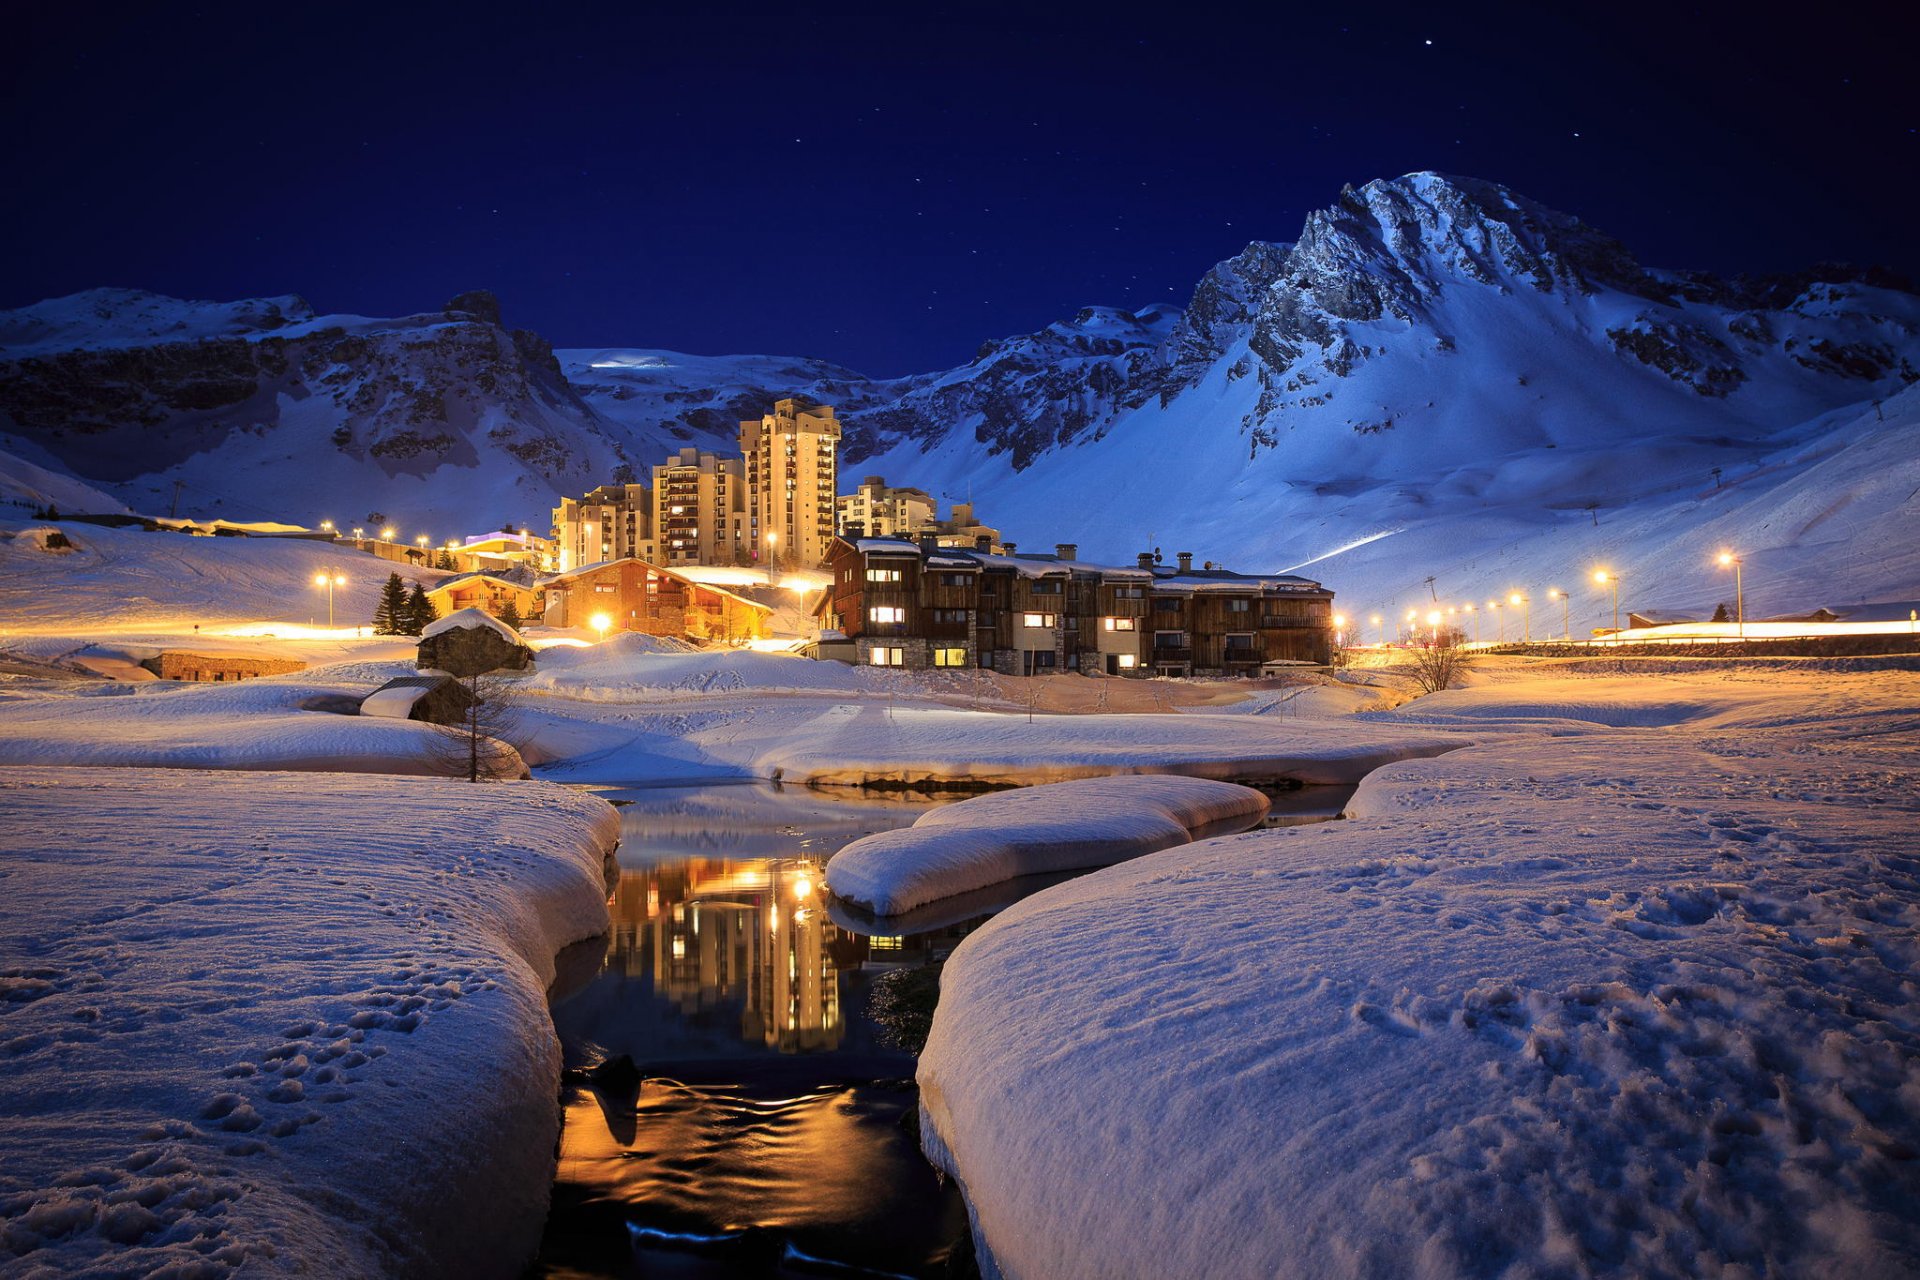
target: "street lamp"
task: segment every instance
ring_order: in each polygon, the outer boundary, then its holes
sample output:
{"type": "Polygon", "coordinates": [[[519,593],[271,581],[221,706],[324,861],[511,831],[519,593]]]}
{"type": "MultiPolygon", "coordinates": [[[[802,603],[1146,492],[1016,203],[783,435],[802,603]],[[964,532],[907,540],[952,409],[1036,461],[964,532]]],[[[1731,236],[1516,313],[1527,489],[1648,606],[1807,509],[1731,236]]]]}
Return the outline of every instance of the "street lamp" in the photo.
{"type": "Polygon", "coordinates": [[[606,634],[612,623],[610,616],[605,613],[595,613],[590,620],[590,624],[598,633],[600,642],[604,642],[606,634]]]}
{"type": "Polygon", "coordinates": [[[396,537],[396,528],[389,526],[382,529],[382,539],[390,542],[396,537]]]}
{"type": "Polygon", "coordinates": [[[1531,644],[1530,631],[1530,598],[1523,593],[1515,592],[1509,596],[1509,604],[1523,609],[1523,643],[1531,644]]]}
{"type": "Polygon", "coordinates": [[[1618,595],[1619,575],[1606,569],[1595,570],[1593,577],[1597,584],[1611,587],[1612,595],[1613,621],[1613,631],[1617,633],[1619,629],[1619,616],[1618,595]]]}
{"type": "Polygon", "coordinates": [[[314,582],[316,586],[325,586],[327,593],[328,615],[328,625],[331,629],[334,625],[333,600],[333,591],[336,586],[344,586],[347,580],[344,575],[336,573],[332,574],[323,572],[315,577],[314,582]]]}
{"type": "Polygon", "coordinates": [[[334,532],[334,522],[330,520],[323,520],[318,527],[325,532],[334,532]]]}
{"type": "Polygon", "coordinates": [[[1744,638],[1744,607],[1742,574],[1743,562],[1741,557],[1730,552],[1724,551],[1718,555],[1718,563],[1723,567],[1732,566],[1736,576],[1736,606],[1739,638],[1744,638]]]}
{"type": "Polygon", "coordinates": [[[1442,619],[1442,615],[1437,609],[1429,612],[1427,618],[1430,628],[1432,646],[1437,648],[1440,644],[1440,626],[1442,619]]]}
{"type": "Polygon", "coordinates": [[[1409,644],[1415,639],[1417,632],[1417,622],[1418,614],[1417,609],[1411,608],[1407,611],[1406,618],[1409,644]]]}
{"type": "Polygon", "coordinates": [[[1373,614],[1370,619],[1372,625],[1379,629],[1380,639],[1381,646],[1385,647],[1387,643],[1383,617],[1378,614],[1373,614]]]}
{"type": "Polygon", "coordinates": [[[1336,634],[1336,647],[1344,649],[1344,631],[1347,620],[1345,616],[1340,614],[1335,614],[1332,619],[1336,634]]]}
{"type": "Polygon", "coordinates": [[[429,544],[429,536],[425,534],[421,534],[416,537],[416,543],[419,547],[424,548],[429,544]]]}
{"type": "Polygon", "coordinates": [[[1492,599],[1486,602],[1486,608],[1494,614],[1497,625],[1497,641],[1504,644],[1504,618],[1499,614],[1500,602],[1496,599],[1492,599]]]}
{"type": "Polygon", "coordinates": [[[1563,640],[1570,643],[1570,606],[1568,594],[1557,589],[1549,589],[1548,596],[1550,600],[1559,600],[1563,605],[1563,640]]]}
{"type": "Polygon", "coordinates": [[[1463,611],[1473,617],[1474,635],[1474,642],[1477,646],[1480,641],[1479,616],[1473,603],[1468,603],[1462,606],[1463,611]]]}
{"type": "Polygon", "coordinates": [[[777,548],[779,537],[778,532],[770,532],[766,535],[768,546],[768,559],[770,567],[777,567],[777,548]]]}
{"type": "Polygon", "coordinates": [[[355,527],[353,531],[353,536],[357,543],[363,539],[364,527],[355,527]]]}

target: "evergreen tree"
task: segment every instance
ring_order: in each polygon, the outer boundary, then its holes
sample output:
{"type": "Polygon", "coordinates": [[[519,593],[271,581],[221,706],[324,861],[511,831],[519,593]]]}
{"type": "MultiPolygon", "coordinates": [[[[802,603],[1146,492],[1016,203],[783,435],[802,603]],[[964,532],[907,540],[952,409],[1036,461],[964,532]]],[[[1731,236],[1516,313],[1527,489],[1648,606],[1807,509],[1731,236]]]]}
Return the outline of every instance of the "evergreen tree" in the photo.
{"type": "Polygon", "coordinates": [[[1733,620],[1726,603],[1722,602],[1717,605],[1715,612],[1709,620],[1714,623],[1725,623],[1733,620]]]}
{"type": "Polygon", "coordinates": [[[523,625],[523,620],[517,607],[517,602],[510,596],[500,611],[498,617],[501,622],[517,630],[523,625]]]}
{"type": "Polygon", "coordinates": [[[455,570],[457,567],[450,552],[444,549],[440,553],[435,567],[442,570],[455,570]]]}
{"type": "Polygon", "coordinates": [[[427,626],[438,619],[437,609],[427,597],[421,585],[415,581],[403,607],[405,622],[403,629],[405,634],[420,635],[427,626]]]}
{"type": "Polygon", "coordinates": [[[384,585],[372,621],[375,634],[394,635],[405,633],[403,624],[408,618],[408,598],[405,587],[398,573],[393,571],[384,585]]]}

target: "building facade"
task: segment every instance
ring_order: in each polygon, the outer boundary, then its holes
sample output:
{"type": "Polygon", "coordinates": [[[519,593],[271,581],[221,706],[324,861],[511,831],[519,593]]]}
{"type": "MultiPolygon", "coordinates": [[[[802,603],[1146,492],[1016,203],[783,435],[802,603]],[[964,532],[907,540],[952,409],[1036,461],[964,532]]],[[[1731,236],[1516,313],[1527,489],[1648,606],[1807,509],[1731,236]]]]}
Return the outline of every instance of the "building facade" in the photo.
{"type": "Polygon", "coordinates": [[[769,636],[772,608],[691,579],[643,559],[628,557],[562,572],[541,582],[545,595],[544,624],[555,627],[588,627],[608,631],[633,631],[650,635],[738,643],[769,636]]]}
{"type": "Polygon", "coordinates": [[[478,571],[444,579],[425,590],[426,597],[435,605],[437,615],[443,618],[461,609],[476,608],[496,618],[506,615],[510,603],[512,615],[526,623],[537,621],[544,612],[543,593],[528,580],[478,571]]]}
{"type": "Polygon", "coordinates": [[[1082,563],[1073,544],[1059,544],[1052,555],[1020,555],[1009,545],[1004,554],[943,548],[928,534],[918,541],[889,538],[837,538],[827,561],[833,580],[818,610],[823,625],[843,633],[861,664],[918,668],[978,667],[1021,676],[1071,671],[1112,675],[1258,675],[1267,663],[1329,663],[1334,649],[1331,590],[1295,575],[1249,575],[1211,568],[1195,570],[1184,553],[1177,568],[1162,566],[1144,554],[1133,567],[1082,563]]]}
{"type": "Polygon", "coordinates": [[[777,401],[771,414],[740,423],[740,443],[745,465],[747,492],[747,551],[750,562],[770,567],[823,564],[835,535],[835,500],[837,492],[837,452],[842,429],[831,406],[814,406],[791,398],[777,401]]]}
{"type": "Polygon", "coordinates": [[[600,486],[578,499],[565,498],[553,512],[554,563],[563,572],[579,566],[630,557],[656,560],[653,490],[638,483],[600,486]]]}
{"type": "Polygon", "coordinates": [[[841,532],[857,529],[866,537],[916,537],[923,528],[933,523],[937,507],[935,500],[924,489],[888,486],[882,476],[866,476],[853,493],[839,496],[836,500],[836,529],[841,532]]]}
{"type": "Polygon", "coordinates": [[[665,565],[728,565],[742,563],[747,559],[747,498],[744,460],[687,447],[652,469],[655,558],[665,565]]]}

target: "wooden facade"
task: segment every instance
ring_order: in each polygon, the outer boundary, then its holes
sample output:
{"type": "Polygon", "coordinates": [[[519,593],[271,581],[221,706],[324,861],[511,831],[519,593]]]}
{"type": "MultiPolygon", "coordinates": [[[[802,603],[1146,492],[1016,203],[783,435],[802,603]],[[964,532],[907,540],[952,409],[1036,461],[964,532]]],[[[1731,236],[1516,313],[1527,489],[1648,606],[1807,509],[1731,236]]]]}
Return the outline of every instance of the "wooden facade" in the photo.
{"type": "Polygon", "coordinates": [[[496,574],[476,573],[445,579],[426,590],[427,597],[435,605],[438,616],[444,617],[463,608],[477,608],[495,617],[501,617],[510,601],[522,622],[538,621],[544,611],[544,593],[535,587],[496,574]]]}
{"type": "Polygon", "coordinates": [[[633,631],[651,635],[735,643],[769,637],[772,609],[634,557],[581,567],[542,581],[546,593],[545,624],[557,627],[594,627],[596,617],[604,617],[608,631],[633,631]]]}
{"type": "Polygon", "coordinates": [[[1258,675],[1267,663],[1282,662],[1329,663],[1333,651],[1332,593],[1316,582],[1290,575],[1244,575],[1211,568],[1193,570],[1186,556],[1178,569],[1156,565],[1147,556],[1130,568],[1082,563],[1068,544],[1049,556],[989,555],[893,538],[842,537],[828,551],[833,582],[820,607],[822,623],[846,635],[860,664],[914,667],[977,667],[1020,676],[1073,671],[1114,675],[1258,675]]]}

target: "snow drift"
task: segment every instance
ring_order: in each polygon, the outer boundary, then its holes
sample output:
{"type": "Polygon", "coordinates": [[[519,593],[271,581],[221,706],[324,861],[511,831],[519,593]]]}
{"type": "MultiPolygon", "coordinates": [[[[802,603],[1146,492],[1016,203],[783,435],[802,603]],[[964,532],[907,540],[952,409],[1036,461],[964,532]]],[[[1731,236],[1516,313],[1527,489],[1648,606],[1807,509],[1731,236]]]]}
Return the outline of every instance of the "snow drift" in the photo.
{"type": "Polygon", "coordinates": [[[838,897],[879,915],[896,915],[944,898],[984,888],[1019,876],[1103,866],[1190,841],[1203,828],[1236,821],[1249,826],[1267,812],[1269,802],[1260,792],[1236,784],[1192,778],[1140,775],[1072,781],[983,796],[929,811],[908,828],[878,833],[846,845],[827,863],[826,885],[838,897]]]}
{"type": "Polygon", "coordinates": [[[11,768],[0,774],[0,853],[8,886],[0,898],[0,1055],[0,1270],[9,1274],[276,1275],[517,1275],[539,1239],[554,1165],[560,1052],[544,1003],[557,949],[605,930],[603,862],[619,835],[615,811],[602,801],[543,784],[478,787],[449,782],[310,775],[11,768]]]}

